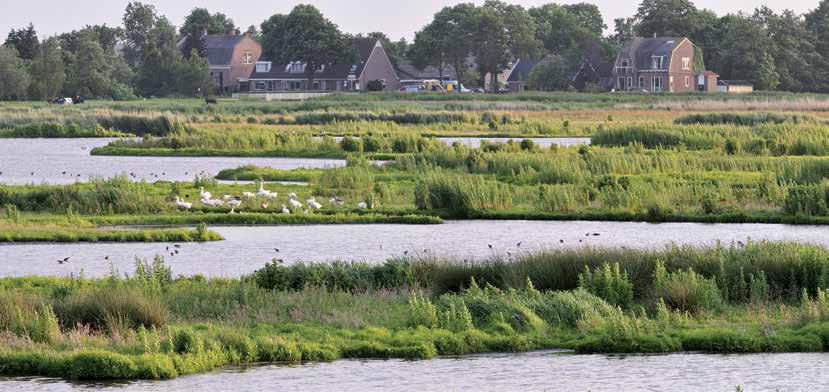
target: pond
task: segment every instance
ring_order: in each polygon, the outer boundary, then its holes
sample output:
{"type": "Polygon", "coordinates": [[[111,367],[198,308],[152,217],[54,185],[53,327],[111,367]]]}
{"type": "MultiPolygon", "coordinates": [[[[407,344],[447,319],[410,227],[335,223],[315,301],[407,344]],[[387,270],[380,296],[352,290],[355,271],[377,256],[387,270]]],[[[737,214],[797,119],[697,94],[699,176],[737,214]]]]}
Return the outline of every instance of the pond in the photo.
{"type": "Polygon", "coordinates": [[[90,156],[90,150],[95,147],[103,146],[116,139],[106,138],[66,139],[0,139],[0,183],[12,185],[49,183],[50,184],[66,184],[78,181],[85,181],[94,176],[107,178],[126,173],[135,175],[130,177],[135,180],[144,179],[149,182],[162,181],[191,181],[198,175],[211,177],[217,174],[220,170],[248,165],[254,165],[287,170],[299,168],[320,168],[344,166],[345,160],[292,158],[244,158],[222,157],[135,157],[109,156],[90,156]]]}
{"type": "Polygon", "coordinates": [[[231,385],[233,391],[325,391],[360,392],[383,391],[558,391],[564,392],[669,391],[734,391],[738,385],[749,391],[813,391],[829,384],[829,374],[825,370],[829,364],[829,354],[820,353],[798,354],[712,355],[690,353],[654,356],[642,355],[619,356],[597,355],[576,355],[552,350],[517,354],[490,354],[416,361],[392,360],[345,360],[328,363],[311,363],[299,365],[271,365],[243,369],[233,368],[166,381],[113,384],[81,384],[49,379],[0,379],[0,389],[56,391],[212,391],[227,390],[231,385]]]}
{"type": "Polygon", "coordinates": [[[289,264],[298,261],[360,260],[377,261],[406,256],[413,257],[438,255],[480,259],[497,254],[512,255],[546,249],[593,246],[603,247],[658,248],[674,243],[695,245],[755,240],[787,241],[820,244],[829,247],[829,226],[795,226],[768,224],[718,224],[674,223],[654,224],[630,222],[540,221],[450,221],[441,225],[399,225],[395,224],[228,227],[210,227],[225,237],[226,241],[180,244],[180,249],[168,243],[98,243],[46,244],[16,243],[0,245],[0,276],[49,275],[63,276],[83,271],[86,276],[99,277],[109,274],[113,266],[122,272],[133,272],[135,257],[149,258],[163,254],[175,274],[233,277],[252,272],[275,258],[283,259],[289,264]],[[59,265],[56,260],[71,257],[69,263],[59,265]],[[177,249],[179,254],[169,255],[177,249]]]}

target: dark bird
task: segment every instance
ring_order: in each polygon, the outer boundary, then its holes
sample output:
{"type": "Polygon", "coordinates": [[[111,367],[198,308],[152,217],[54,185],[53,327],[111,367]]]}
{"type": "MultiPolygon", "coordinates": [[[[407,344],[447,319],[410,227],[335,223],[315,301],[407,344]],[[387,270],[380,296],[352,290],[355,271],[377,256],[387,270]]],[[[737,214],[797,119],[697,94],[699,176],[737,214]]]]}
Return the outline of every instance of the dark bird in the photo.
{"type": "Polygon", "coordinates": [[[508,257],[511,257],[513,255],[509,252],[507,252],[508,257]]]}
{"type": "Polygon", "coordinates": [[[165,250],[168,251],[169,251],[169,246],[165,247],[165,250]]]}
{"type": "Polygon", "coordinates": [[[174,247],[179,248],[182,246],[179,244],[174,244],[174,247]]]}
{"type": "Polygon", "coordinates": [[[109,255],[105,256],[105,258],[103,259],[108,260],[111,258],[108,256],[109,255]]]}
{"type": "Polygon", "coordinates": [[[280,252],[280,249],[276,248],[274,248],[275,252],[280,252]]]}
{"type": "Polygon", "coordinates": [[[56,262],[59,264],[63,264],[65,262],[62,260],[57,260],[56,262]]]}
{"type": "Polygon", "coordinates": [[[489,249],[493,249],[493,245],[492,244],[488,244],[489,249]]]}
{"type": "Polygon", "coordinates": [[[65,257],[63,260],[63,262],[68,262],[70,258],[71,257],[65,257]]]}
{"type": "Polygon", "coordinates": [[[409,251],[408,253],[408,250],[407,250],[403,252],[405,254],[403,255],[408,255],[409,251]]]}
{"type": "Polygon", "coordinates": [[[66,171],[63,171],[62,174],[65,175],[66,173],[66,171]]]}
{"type": "Polygon", "coordinates": [[[179,250],[175,250],[174,252],[175,254],[179,254],[179,250]]]}
{"type": "Polygon", "coordinates": [[[586,237],[590,236],[590,233],[588,233],[590,232],[586,233],[585,237],[586,235],[586,237]]]}
{"type": "Polygon", "coordinates": [[[599,236],[602,234],[598,233],[594,233],[591,235],[595,236],[599,236]]]}
{"type": "Polygon", "coordinates": [[[515,245],[520,248],[522,244],[522,242],[519,242],[515,245]]]}
{"type": "Polygon", "coordinates": [[[170,255],[173,256],[176,254],[173,252],[171,252],[170,255]]]}
{"type": "Polygon", "coordinates": [[[562,243],[566,242],[562,239],[560,239],[560,243],[564,244],[562,243]]]}

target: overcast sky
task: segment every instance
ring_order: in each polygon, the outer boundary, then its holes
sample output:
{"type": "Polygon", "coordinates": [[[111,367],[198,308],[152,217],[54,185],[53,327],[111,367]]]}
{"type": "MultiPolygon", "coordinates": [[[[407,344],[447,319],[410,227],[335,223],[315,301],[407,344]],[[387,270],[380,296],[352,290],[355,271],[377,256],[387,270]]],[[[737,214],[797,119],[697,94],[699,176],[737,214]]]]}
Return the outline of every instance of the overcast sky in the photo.
{"type": "MultiPolygon", "coordinates": [[[[325,15],[339,25],[343,31],[350,33],[381,31],[386,33],[393,39],[404,37],[411,39],[416,31],[431,20],[431,16],[442,7],[460,2],[456,0],[239,0],[146,0],[143,2],[154,4],[160,13],[166,15],[175,25],[180,25],[191,9],[198,6],[207,8],[212,12],[222,12],[228,15],[243,29],[252,24],[258,25],[269,16],[275,13],[287,13],[295,4],[308,3],[318,6],[325,15]]],[[[32,22],[41,37],[80,28],[88,24],[121,25],[121,19],[128,0],[35,0],[23,1],[1,0],[4,4],[0,8],[0,34],[3,39],[11,28],[18,28],[32,22]]],[[[764,4],[776,10],[787,8],[803,13],[817,7],[818,0],[695,0],[697,7],[711,9],[721,14],[743,10],[748,12],[764,4]]],[[[557,2],[562,4],[584,2],[597,4],[610,27],[614,18],[632,16],[641,0],[566,0],[557,2]]],[[[529,7],[551,2],[543,0],[506,0],[529,7]]],[[[475,0],[476,4],[484,0],[475,0]]]]}

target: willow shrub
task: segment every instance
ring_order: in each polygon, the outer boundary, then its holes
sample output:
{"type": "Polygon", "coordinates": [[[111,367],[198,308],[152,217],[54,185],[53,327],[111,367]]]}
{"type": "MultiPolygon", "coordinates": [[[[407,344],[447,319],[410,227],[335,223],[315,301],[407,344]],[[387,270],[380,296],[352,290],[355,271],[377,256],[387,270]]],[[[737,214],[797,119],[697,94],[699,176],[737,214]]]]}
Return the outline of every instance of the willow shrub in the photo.
{"type": "Polygon", "coordinates": [[[508,208],[512,203],[509,185],[486,179],[480,176],[462,174],[439,171],[432,171],[423,175],[415,187],[415,203],[418,210],[445,210],[457,216],[470,216],[475,210],[508,208]]]}

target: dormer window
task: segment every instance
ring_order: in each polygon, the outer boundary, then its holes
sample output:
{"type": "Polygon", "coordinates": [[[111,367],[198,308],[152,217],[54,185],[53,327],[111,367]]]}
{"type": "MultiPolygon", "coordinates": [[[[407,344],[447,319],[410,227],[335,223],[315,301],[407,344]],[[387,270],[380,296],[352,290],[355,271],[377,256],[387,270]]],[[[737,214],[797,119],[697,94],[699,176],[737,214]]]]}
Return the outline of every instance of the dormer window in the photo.
{"type": "Polygon", "coordinates": [[[304,71],[304,65],[300,62],[293,62],[288,65],[287,70],[288,72],[293,73],[303,73],[304,71]]]}
{"type": "Polygon", "coordinates": [[[656,70],[660,70],[663,69],[664,56],[653,56],[652,59],[652,69],[656,70]]]}
{"type": "Polygon", "coordinates": [[[625,68],[629,66],[629,61],[626,59],[622,59],[621,62],[621,67],[625,67],[625,68]]]}
{"type": "Polygon", "coordinates": [[[243,51],[242,56],[242,63],[246,65],[254,64],[253,63],[253,55],[251,51],[243,51]]]}
{"type": "Polygon", "coordinates": [[[265,62],[261,62],[257,62],[256,65],[256,72],[263,73],[270,72],[272,65],[273,64],[269,61],[265,62]]]}

